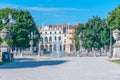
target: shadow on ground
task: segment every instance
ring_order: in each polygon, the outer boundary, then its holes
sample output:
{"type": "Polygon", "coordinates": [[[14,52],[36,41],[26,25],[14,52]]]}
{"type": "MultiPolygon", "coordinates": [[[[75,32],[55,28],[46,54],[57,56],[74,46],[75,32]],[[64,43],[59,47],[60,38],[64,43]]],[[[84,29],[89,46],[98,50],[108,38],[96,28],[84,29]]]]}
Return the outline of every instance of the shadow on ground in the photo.
{"type": "Polygon", "coordinates": [[[19,59],[14,59],[16,60],[10,63],[8,63],[4,65],[0,66],[0,69],[12,69],[25,68],[33,68],[43,66],[53,66],[65,63],[65,62],[69,62],[66,60],[50,60],[40,61],[36,61],[36,59],[26,58],[17,58],[19,59]]]}

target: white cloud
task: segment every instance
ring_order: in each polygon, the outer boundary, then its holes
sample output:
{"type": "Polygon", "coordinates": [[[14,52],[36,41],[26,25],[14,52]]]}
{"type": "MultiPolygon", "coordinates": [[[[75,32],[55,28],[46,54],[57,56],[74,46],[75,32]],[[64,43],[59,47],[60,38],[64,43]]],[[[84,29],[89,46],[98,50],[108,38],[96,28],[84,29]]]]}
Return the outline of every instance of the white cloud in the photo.
{"type": "Polygon", "coordinates": [[[57,9],[55,8],[49,8],[37,7],[26,7],[25,9],[38,11],[55,11],[57,9]]]}
{"type": "Polygon", "coordinates": [[[25,9],[38,11],[60,11],[58,10],[69,11],[77,10],[81,10],[83,9],[75,8],[61,8],[51,7],[45,8],[47,7],[26,7],[25,9]]]}
{"type": "Polygon", "coordinates": [[[0,6],[0,8],[8,8],[21,9],[31,10],[36,11],[47,11],[45,12],[49,11],[47,12],[52,11],[78,11],[76,10],[83,11],[90,11],[86,9],[74,8],[64,8],[50,7],[39,7],[37,6],[33,7],[29,6],[25,6],[14,4],[5,3],[1,3],[0,6]]]}
{"type": "Polygon", "coordinates": [[[19,6],[15,4],[2,3],[1,5],[0,3],[0,8],[18,8],[19,6]]]}

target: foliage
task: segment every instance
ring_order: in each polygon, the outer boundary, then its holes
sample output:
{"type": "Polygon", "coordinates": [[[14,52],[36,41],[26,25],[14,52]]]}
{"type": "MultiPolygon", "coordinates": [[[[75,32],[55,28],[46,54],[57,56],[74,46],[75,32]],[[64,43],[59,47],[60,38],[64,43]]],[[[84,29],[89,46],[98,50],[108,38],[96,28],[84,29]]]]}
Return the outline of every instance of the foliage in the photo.
{"type": "MultiPolygon", "coordinates": [[[[100,48],[104,46],[105,45],[109,45],[109,31],[110,33],[109,29],[106,24],[104,19],[102,19],[97,16],[93,17],[92,19],[88,20],[88,22],[84,24],[79,24],[78,26],[77,33],[74,35],[77,36],[81,33],[82,34],[81,39],[83,42],[82,46],[84,46],[86,48],[92,48],[92,47],[96,48],[100,48]]],[[[77,40],[76,38],[76,42],[80,39],[77,40]]]]}
{"type": "Polygon", "coordinates": [[[79,39],[80,39],[78,35],[79,35],[80,32],[84,32],[83,31],[85,27],[83,23],[80,23],[78,26],[77,32],[76,30],[74,37],[75,41],[75,46],[76,48],[80,48],[81,44],[80,46],[79,39]]]}
{"type": "MultiPolygon", "coordinates": [[[[4,62],[0,61],[0,66],[1,66],[7,63],[8,62],[4,62]]],[[[0,57],[1,59],[1,55],[0,57]]]]}
{"type": "Polygon", "coordinates": [[[75,47],[78,49],[80,46],[79,42],[79,38],[77,34],[79,33],[77,31],[74,36],[75,42],[75,47]]]}
{"type": "MultiPolygon", "coordinates": [[[[39,34],[36,28],[36,25],[31,15],[28,11],[24,10],[19,10],[7,8],[3,9],[1,9],[0,12],[0,29],[1,29],[5,26],[3,25],[2,24],[2,18],[4,18],[8,20],[8,14],[11,13],[11,14],[16,21],[16,24],[12,25],[10,29],[10,36],[8,40],[7,39],[8,44],[12,47],[19,47],[17,48],[26,47],[24,48],[29,47],[29,40],[28,36],[31,32],[35,32],[34,33],[36,36],[35,41],[38,41],[39,35],[39,34]]],[[[9,24],[7,22],[6,26],[8,29],[9,24]]]]}
{"type": "Polygon", "coordinates": [[[2,44],[3,40],[4,39],[0,38],[0,44],[2,44]]]}
{"type": "Polygon", "coordinates": [[[104,26],[102,29],[101,33],[100,34],[100,38],[101,36],[100,41],[102,46],[100,47],[106,46],[104,45],[109,45],[110,41],[110,29],[106,24],[104,19],[103,22],[102,26],[104,26]]]}
{"type": "Polygon", "coordinates": [[[107,18],[108,24],[111,30],[118,29],[120,29],[120,4],[119,6],[110,12],[107,18]]]}
{"type": "Polygon", "coordinates": [[[3,65],[5,63],[1,62],[0,61],[0,65],[3,65]]]}

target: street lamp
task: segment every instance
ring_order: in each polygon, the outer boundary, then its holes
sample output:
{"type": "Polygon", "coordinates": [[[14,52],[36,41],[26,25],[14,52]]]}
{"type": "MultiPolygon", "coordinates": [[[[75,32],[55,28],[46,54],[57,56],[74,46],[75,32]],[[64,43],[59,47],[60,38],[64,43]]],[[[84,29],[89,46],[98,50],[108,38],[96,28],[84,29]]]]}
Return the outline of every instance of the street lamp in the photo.
{"type": "Polygon", "coordinates": [[[83,43],[81,39],[83,35],[82,34],[81,32],[78,36],[79,36],[79,42],[80,46],[79,51],[79,55],[81,53],[82,43],[83,43]]]}
{"type": "MultiPolygon", "coordinates": [[[[0,35],[3,40],[6,41],[6,40],[10,35],[10,26],[11,28],[12,24],[15,24],[16,20],[15,22],[15,18],[14,20],[12,16],[9,12],[8,17],[7,19],[3,18],[2,19],[2,23],[4,26],[3,30],[1,32],[0,30],[0,35]],[[9,30],[6,29],[7,25],[9,28],[9,30]]],[[[4,41],[4,43],[5,43],[5,42],[4,41]]]]}
{"type": "Polygon", "coordinates": [[[7,19],[3,18],[2,19],[2,23],[4,26],[3,30],[0,32],[1,34],[1,38],[5,40],[4,41],[10,36],[10,27],[13,26],[11,25],[16,23],[15,18],[14,20],[12,16],[9,12],[8,17],[7,19]],[[9,29],[7,30],[6,28],[8,25],[9,29]]]}
{"type": "Polygon", "coordinates": [[[3,25],[5,25],[5,28],[7,26],[9,27],[9,30],[10,30],[10,28],[12,26],[12,24],[15,24],[16,22],[15,19],[12,17],[11,13],[8,14],[8,19],[3,18],[2,20],[3,25]],[[5,24],[6,24],[6,25],[5,24]]]}
{"type": "MultiPolygon", "coordinates": [[[[3,27],[2,31],[0,31],[0,34],[1,38],[5,41],[0,45],[1,49],[1,52],[10,52],[10,50],[9,46],[6,42],[6,40],[10,35],[10,26],[11,28],[12,24],[15,24],[15,20],[13,19],[11,14],[9,12],[8,17],[7,19],[3,18],[2,19],[2,24],[4,25],[4,29],[3,27]],[[9,28],[9,30],[6,29],[7,25],[9,28]]],[[[12,57],[11,54],[12,56],[11,52],[9,57],[10,61],[12,61],[12,57]]]]}

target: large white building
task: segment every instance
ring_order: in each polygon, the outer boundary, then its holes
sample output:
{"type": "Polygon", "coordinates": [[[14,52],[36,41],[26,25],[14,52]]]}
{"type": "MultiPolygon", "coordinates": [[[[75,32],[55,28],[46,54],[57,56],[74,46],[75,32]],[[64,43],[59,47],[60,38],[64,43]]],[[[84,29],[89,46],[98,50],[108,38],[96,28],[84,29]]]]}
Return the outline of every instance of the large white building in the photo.
{"type": "Polygon", "coordinates": [[[67,53],[70,53],[70,43],[68,42],[70,42],[69,38],[70,40],[69,35],[69,28],[72,26],[68,25],[50,25],[46,26],[43,26],[38,28],[39,31],[41,36],[44,48],[45,49],[48,51],[52,51],[53,48],[55,52],[56,50],[56,44],[53,43],[60,41],[60,51],[63,51],[67,53]]]}

